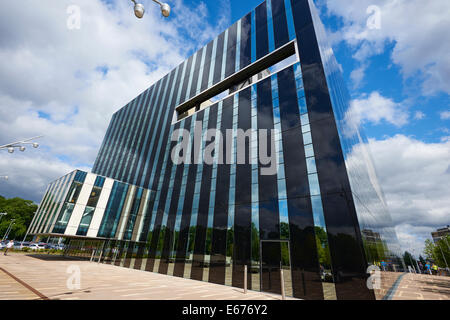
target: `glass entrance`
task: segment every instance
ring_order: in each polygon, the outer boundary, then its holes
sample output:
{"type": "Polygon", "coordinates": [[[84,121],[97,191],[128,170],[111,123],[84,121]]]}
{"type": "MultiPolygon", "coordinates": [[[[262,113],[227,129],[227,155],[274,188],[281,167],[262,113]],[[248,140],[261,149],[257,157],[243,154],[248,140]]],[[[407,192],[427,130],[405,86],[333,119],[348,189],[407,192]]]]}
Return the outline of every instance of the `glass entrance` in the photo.
{"type": "Polygon", "coordinates": [[[292,283],[290,261],[290,249],[288,240],[261,240],[260,247],[260,266],[261,270],[260,275],[261,291],[279,294],[281,294],[281,270],[283,270],[284,286],[286,296],[292,296],[292,283]]]}

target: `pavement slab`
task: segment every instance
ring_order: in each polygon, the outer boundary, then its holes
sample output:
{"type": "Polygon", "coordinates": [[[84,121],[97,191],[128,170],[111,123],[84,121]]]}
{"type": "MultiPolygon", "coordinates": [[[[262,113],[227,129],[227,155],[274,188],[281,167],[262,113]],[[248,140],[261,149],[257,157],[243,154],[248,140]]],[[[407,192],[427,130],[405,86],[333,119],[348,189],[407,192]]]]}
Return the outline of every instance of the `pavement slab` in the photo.
{"type": "MultiPolygon", "coordinates": [[[[249,290],[244,294],[243,289],[160,274],[82,260],[75,258],[48,255],[44,254],[26,254],[13,252],[7,256],[0,255],[0,300],[40,300],[44,299],[59,300],[281,300],[281,295],[249,290]],[[79,271],[79,287],[73,277],[79,271]]],[[[450,277],[409,273],[404,275],[399,282],[397,288],[389,297],[393,300],[450,300],[450,277]]],[[[383,292],[389,292],[390,287],[383,288],[383,292]]],[[[393,274],[392,278],[397,278],[399,274],[393,274]]],[[[295,298],[286,297],[291,300],[295,298]]]]}
{"type": "Polygon", "coordinates": [[[401,280],[396,291],[392,294],[392,300],[450,300],[450,277],[422,274],[407,273],[401,280]]]}
{"type": "MultiPolygon", "coordinates": [[[[280,295],[249,290],[244,294],[243,289],[166,275],[76,259],[55,256],[32,254],[12,253],[7,256],[0,256],[0,300],[10,300],[15,299],[26,300],[41,299],[45,297],[52,300],[180,300],[282,300],[280,295]],[[75,274],[79,274],[79,287],[76,279],[75,274]]],[[[288,296],[287,299],[297,300],[288,296]]]]}

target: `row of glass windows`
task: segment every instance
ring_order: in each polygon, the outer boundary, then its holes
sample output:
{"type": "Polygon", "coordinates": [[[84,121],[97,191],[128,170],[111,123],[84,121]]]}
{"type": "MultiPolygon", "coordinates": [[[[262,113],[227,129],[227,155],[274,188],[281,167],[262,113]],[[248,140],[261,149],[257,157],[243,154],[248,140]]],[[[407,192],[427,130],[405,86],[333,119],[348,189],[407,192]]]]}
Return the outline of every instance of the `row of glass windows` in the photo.
{"type": "MultiPolygon", "coordinates": [[[[327,232],[323,210],[319,183],[316,166],[311,134],[310,130],[308,112],[306,106],[306,101],[302,101],[304,102],[299,104],[300,122],[302,126],[303,139],[309,184],[310,188],[311,202],[313,214],[317,247],[317,251],[321,268],[323,280],[325,281],[327,276],[331,277],[333,273],[332,268],[330,251],[328,241],[327,232]]],[[[294,73],[297,84],[297,93],[298,99],[305,100],[304,96],[304,92],[301,88],[303,87],[300,64],[296,64],[294,67],[294,73]]],[[[331,296],[336,297],[335,287],[328,287],[328,291],[332,291],[331,296]]]]}
{"type": "MultiPolygon", "coordinates": [[[[159,158],[161,150],[163,143],[163,135],[160,135],[157,147],[155,160],[153,161],[153,165],[152,169],[150,173],[150,181],[148,185],[151,190],[153,185],[153,181],[156,176],[156,168],[159,158]]],[[[171,112],[172,108],[161,104],[160,109],[167,109],[165,113],[165,118],[164,118],[161,132],[165,132],[168,121],[170,121],[168,117],[171,112]]],[[[171,87],[168,106],[171,106],[173,104],[172,101],[174,94],[175,86],[176,82],[174,81],[171,87]]],[[[148,155],[145,165],[144,171],[139,185],[143,185],[147,170],[147,167],[149,163],[149,157],[148,155]]],[[[174,79],[176,79],[179,71],[178,67],[175,72],[174,79]]],[[[183,69],[182,79],[184,79],[185,74],[183,69]]],[[[155,139],[155,135],[153,135],[151,144],[155,139]]],[[[180,96],[178,94],[177,101],[178,101],[180,96]]],[[[169,138],[171,135],[171,131],[168,136],[169,138]]],[[[149,149],[152,150],[152,145],[149,149]]],[[[167,85],[165,90],[167,90],[167,85]]],[[[164,97],[166,93],[165,91],[164,97]]]]}
{"type": "MultiPolygon", "coordinates": [[[[259,265],[259,221],[258,202],[252,207],[252,258],[253,262],[252,263],[255,267],[259,265]]],[[[227,248],[226,253],[231,265],[232,261],[232,250],[228,250],[233,247],[233,230],[234,224],[233,220],[234,206],[229,205],[230,211],[229,210],[228,231],[232,231],[227,233],[227,248]]],[[[211,235],[207,231],[206,235],[207,239],[206,241],[207,245],[205,247],[205,262],[207,262],[209,258],[208,255],[210,252],[210,248],[208,244],[211,240],[211,235]]],[[[195,188],[197,195],[200,189],[201,188],[197,187],[202,180],[201,177],[197,177],[202,173],[201,167],[203,166],[199,165],[199,169],[197,172],[196,184],[195,188]]],[[[238,115],[237,100],[237,94],[234,98],[233,118],[236,118],[238,115]]],[[[208,108],[205,112],[205,118],[203,124],[203,131],[205,132],[207,128],[209,111],[208,108]]],[[[287,212],[286,204],[281,203],[279,204],[280,210],[280,219],[283,219],[283,215],[282,212],[287,212]]],[[[258,176],[253,175],[252,191],[258,188],[258,176]]],[[[196,212],[192,212],[191,221],[191,227],[195,227],[196,223],[195,219],[197,218],[196,212]]],[[[252,276],[252,284],[253,288],[258,288],[259,284],[259,280],[252,276]]],[[[220,106],[218,106],[218,110],[219,114],[217,120],[216,127],[219,128],[221,123],[221,116],[219,116],[221,113],[220,106]]],[[[230,167],[231,172],[230,179],[235,179],[235,165],[230,167]]],[[[252,192],[252,201],[258,201],[258,193],[252,192]]],[[[194,241],[190,240],[190,245],[187,246],[188,251],[190,250],[192,253],[193,247],[193,242],[194,241]]],[[[164,174],[161,175],[158,191],[161,189],[163,181],[164,174]]],[[[207,225],[211,230],[212,226],[211,224],[212,218],[210,214],[207,225]]],[[[198,202],[198,197],[194,197],[194,202],[193,209],[198,208],[198,204],[196,205],[194,204],[198,202]]],[[[124,253],[120,254],[115,255],[115,259],[120,259],[124,257],[124,253]]],[[[191,238],[195,237],[196,231],[192,232],[190,229],[189,235],[191,238]]],[[[256,104],[252,104],[252,113],[256,113],[256,104]]],[[[230,192],[230,203],[232,203],[231,201],[234,197],[234,192],[230,192]]],[[[195,118],[191,119],[194,120],[191,124],[191,133],[193,130],[193,123],[195,123],[195,118]]],[[[279,168],[278,169],[279,172],[283,171],[280,166],[283,163],[278,163],[279,168]]],[[[175,229],[174,238],[179,230],[177,226],[175,229]]],[[[189,258],[192,259],[190,255],[186,255],[186,261],[189,261],[189,258]]],[[[233,127],[237,127],[237,122],[233,120],[233,127]]],[[[201,150],[205,148],[205,141],[203,141],[201,150]]],[[[120,250],[127,251],[127,247],[126,245],[120,250]]],[[[175,172],[175,165],[171,172],[171,176],[173,176],[173,172],[175,172]]],[[[156,262],[153,270],[158,270],[156,262]]],[[[161,230],[165,229],[164,228],[165,222],[163,222],[161,230]]],[[[136,253],[137,247],[129,248],[134,250],[136,253]]],[[[169,154],[168,150],[170,149],[166,148],[166,155],[169,154]]],[[[213,202],[210,201],[210,207],[213,207],[213,202]]],[[[169,186],[169,190],[173,188],[173,184],[169,186]]],[[[231,190],[235,189],[235,186],[231,185],[231,190]]],[[[217,170],[217,164],[212,168],[217,170]]],[[[276,151],[281,154],[282,149],[276,151]]],[[[154,211],[152,215],[156,216],[156,211],[154,211]]],[[[233,150],[235,147],[235,140],[233,144],[233,150]]],[[[203,280],[208,280],[207,275],[203,280]]],[[[256,90],[256,87],[253,87],[252,91],[256,90]]],[[[168,202],[169,196],[166,200],[166,205],[168,202]]],[[[165,210],[164,212],[167,212],[167,204],[165,210]]],[[[282,179],[276,179],[279,180],[284,181],[283,177],[282,179]]],[[[281,235],[284,230],[280,230],[281,235]]],[[[161,245],[157,249],[161,250],[161,245]]],[[[160,256],[156,252],[156,257],[160,256]]],[[[157,207],[156,202],[154,207],[158,208],[157,207]]],[[[231,278],[227,278],[229,282],[231,278]]],[[[253,122],[255,125],[256,123],[254,120],[253,122]]],[[[256,141],[252,139],[253,143],[256,141]]],[[[257,172],[256,169],[252,171],[257,172]]],[[[163,239],[161,235],[160,234],[160,238],[163,239]]],[[[186,267],[185,271],[189,269],[186,267]]],[[[179,125],[182,126],[183,122],[179,125]]],[[[208,213],[211,214],[212,210],[208,213]]],[[[158,243],[162,243],[159,240],[158,243]]],[[[185,173],[183,176],[186,177],[185,173]]],[[[252,131],[255,133],[257,131],[252,131]]],[[[185,171],[188,166],[186,166],[185,171]]],[[[284,217],[285,219],[288,217],[284,217]]],[[[281,228],[281,222],[280,225],[281,228]]]]}
{"type": "Polygon", "coordinates": [[[73,178],[81,179],[84,177],[78,173],[81,171],[75,171],[60,178],[56,181],[49,185],[48,190],[41,203],[35,215],[34,220],[31,225],[30,229],[30,233],[37,233],[48,232],[56,217],[59,211],[60,206],[73,178]]]}
{"type": "MultiPolygon", "coordinates": [[[[155,254],[159,256],[163,250],[164,240],[166,235],[167,229],[167,224],[169,216],[170,206],[173,191],[174,187],[174,179],[177,168],[177,165],[172,165],[170,175],[169,186],[166,197],[164,207],[163,215],[161,224],[159,228],[160,231],[158,237],[159,238],[158,243],[155,254]]],[[[170,149],[170,142],[168,142],[169,149],[166,146],[166,158],[163,163],[167,163],[169,153],[170,149]]],[[[156,259],[154,266],[154,270],[159,270],[159,264],[160,260],[156,259]]],[[[161,175],[160,183],[164,181],[163,175],[161,175]]],[[[184,125],[184,121],[180,121],[180,127],[184,125]]],[[[179,139],[181,135],[181,129],[180,131],[180,136],[177,138],[179,139]]],[[[164,168],[166,166],[163,164],[164,168]]],[[[154,214],[156,215],[157,211],[154,214]]]]}
{"type": "MultiPolygon", "coordinates": [[[[186,263],[193,261],[195,238],[197,232],[198,214],[200,196],[201,182],[202,181],[203,165],[198,163],[197,167],[192,208],[189,227],[185,259],[186,263]]],[[[209,116],[210,109],[209,108],[204,111],[204,116],[202,126],[202,138],[208,128],[209,116]]],[[[200,160],[201,159],[206,142],[203,138],[198,156],[200,160]]],[[[184,273],[184,277],[188,278],[192,277],[189,269],[185,267],[184,273]]]]}
{"type": "MultiPolygon", "coordinates": [[[[179,243],[178,243],[181,226],[181,222],[183,214],[183,208],[185,199],[187,180],[190,167],[189,165],[185,165],[183,171],[182,181],[181,186],[180,195],[177,207],[175,225],[173,233],[173,242],[170,253],[170,257],[172,260],[176,258],[176,254],[179,243]]],[[[191,152],[192,142],[194,135],[196,120],[196,115],[194,114],[191,121],[190,130],[190,138],[186,157],[189,159],[191,156],[191,152]]],[[[168,274],[173,276],[174,269],[169,266],[168,274]]]]}
{"type": "MultiPolygon", "coordinates": [[[[136,159],[139,158],[139,162],[141,162],[142,156],[137,156],[134,148],[131,149],[135,152],[131,158],[123,155],[124,146],[139,137],[137,145],[139,150],[143,150],[140,146],[148,144],[144,141],[143,143],[140,138],[144,135],[143,128],[147,127],[149,129],[150,126],[142,126],[138,133],[137,129],[131,132],[125,131],[129,127],[136,128],[136,121],[142,121],[142,117],[136,117],[136,105],[142,105],[142,100],[147,101],[148,90],[137,98],[125,108],[117,113],[114,118],[114,122],[111,127],[105,138],[108,142],[105,148],[102,147],[101,153],[94,172],[98,172],[104,175],[108,176],[137,185],[142,185],[147,173],[147,168],[144,168],[144,174],[139,174],[141,166],[148,164],[148,159],[144,163],[136,163],[136,159]],[[123,168],[132,168],[132,170],[124,170],[123,168]],[[112,143],[117,140],[120,143],[112,143]],[[120,155],[120,159],[115,159],[120,155]],[[134,177],[130,177],[133,172],[134,177]],[[103,153],[107,154],[104,157],[103,153]],[[108,166],[106,162],[110,163],[108,166]]],[[[239,40],[241,37],[242,21],[246,21],[244,18],[240,20],[223,34],[212,41],[212,46],[217,50],[217,42],[219,38],[223,40],[221,46],[224,50],[220,53],[213,52],[210,64],[208,78],[208,83],[213,76],[212,73],[216,68],[214,66],[216,58],[220,57],[221,63],[220,70],[221,74],[220,79],[224,78],[224,74],[228,49],[228,43],[239,46],[239,49],[241,44],[239,40]]],[[[192,57],[180,65],[177,69],[183,68],[183,74],[179,82],[173,82],[180,86],[175,106],[184,100],[182,94],[181,86],[183,89],[193,87],[196,80],[198,89],[202,77],[204,77],[203,73],[199,72],[198,79],[192,79],[194,74],[197,74],[195,68],[192,68],[190,65],[197,66],[196,60],[201,58],[203,62],[199,64],[199,67],[204,68],[205,64],[208,64],[208,59],[204,58],[208,46],[205,46],[192,57]],[[185,75],[188,67],[189,74],[185,75]],[[188,81],[188,86],[183,84],[188,81]],[[186,65],[189,60],[190,66],[186,65]]],[[[290,34],[289,39],[293,40],[293,24],[291,14],[288,10],[281,9],[274,13],[274,19],[277,19],[278,15],[283,15],[283,24],[287,24],[290,34]]],[[[144,104],[146,110],[144,119],[148,118],[148,110],[152,109],[150,124],[153,120],[153,116],[156,108],[160,111],[158,115],[161,115],[161,110],[167,109],[166,106],[161,106],[147,107],[146,102],[144,104]]],[[[234,50],[236,53],[234,67],[234,71],[239,70],[241,50],[234,50]]],[[[267,10],[269,10],[269,23],[266,16],[258,25],[270,23],[272,25],[270,16],[272,17],[271,6],[269,5],[267,10]]],[[[254,33],[256,29],[256,19],[252,24],[252,28],[247,28],[254,33]]],[[[165,99],[158,100],[158,97],[153,103],[151,99],[150,105],[154,105],[157,100],[164,104],[165,99]]],[[[285,2],[281,7],[290,6],[289,1],[285,2]]],[[[253,42],[252,47],[257,47],[256,37],[253,42]]],[[[269,26],[269,29],[273,35],[273,26],[269,26]]],[[[156,90],[156,86],[152,90],[152,98],[156,90]]],[[[282,4],[277,1],[277,8],[282,4]]],[[[163,86],[159,84],[159,92],[163,86]]],[[[155,173],[151,173],[152,181],[155,173]]],[[[167,78],[166,85],[166,89],[169,82],[167,78]]],[[[153,151],[153,145],[148,149],[153,151]]],[[[176,75],[172,79],[177,79],[176,75]]],[[[159,123],[159,119],[155,122],[159,123]]]]}
{"type": "Polygon", "coordinates": [[[104,181],[104,177],[97,176],[89,197],[87,203],[77,230],[76,235],[80,235],[84,236],[87,234],[91,221],[101,193],[102,192],[102,188],[104,181]]]}
{"type": "Polygon", "coordinates": [[[114,237],[119,219],[122,212],[129,186],[127,184],[115,181],[112,188],[110,197],[101,222],[97,236],[109,238],[110,237],[114,237]]]}
{"type": "Polygon", "coordinates": [[[73,211],[75,205],[78,199],[80,193],[83,186],[84,178],[82,182],[79,182],[79,180],[73,182],[71,186],[67,195],[66,200],[61,210],[58,215],[53,229],[53,233],[64,233],[73,211]]]}
{"type": "MultiPolygon", "coordinates": [[[[156,217],[158,213],[159,202],[164,183],[169,183],[164,205],[161,207],[163,214],[159,230],[156,252],[150,253],[156,257],[152,270],[158,271],[164,243],[169,209],[169,205],[174,186],[174,181],[173,177],[177,168],[174,164],[168,173],[164,172],[168,166],[168,157],[170,153],[170,143],[167,143],[162,173],[159,180],[157,192],[157,199],[153,207],[152,222],[150,230],[150,235],[154,230],[156,217]],[[165,174],[169,174],[169,180],[164,181],[165,174]]],[[[259,184],[258,165],[252,165],[254,174],[251,174],[252,180],[252,195],[251,200],[255,202],[251,207],[251,266],[257,268],[259,265],[259,245],[260,241],[259,218],[261,211],[259,210],[258,193],[259,184]]],[[[236,165],[231,165],[230,170],[230,180],[234,180],[230,185],[226,245],[226,264],[231,267],[225,271],[229,276],[232,272],[231,266],[234,259],[234,215],[236,207],[233,202],[236,195],[236,165]]],[[[287,203],[284,199],[286,194],[283,161],[277,161],[277,167],[278,175],[276,179],[278,188],[278,207],[279,231],[281,238],[289,239],[289,229],[284,227],[289,224],[287,203]]],[[[200,185],[203,181],[201,175],[204,169],[203,165],[197,165],[198,169],[196,174],[194,199],[188,235],[186,262],[192,261],[192,254],[194,249],[195,237],[199,232],[195,229],[199,227],[197,222],[198,214],[200,185]]],[[[206,222],[205,246],[203,253],[203,263],[207,266],[211,258],[212,230],[215,204],[214,203],[216,188],[217,171],[219,167],[216,163],[212,168],[211,176],[216,177],[211,179],[208,216],[206,222]]],[[[312,178],[317,173],[314,164],[314,156],[312,146],[309,140],[305,139],[304,147],[309,149],[312,154],[306,157],[308,172],[308,177],[310,181],[311,199],[315,216],[314,222],[316,226],[325,226],[320,218],[320,190],[317,183],[317,197],[313,187],[312,178]]],[[[179,222],[181,218],[180,207],[182,202],[178,200],[177,216],[172,237],[174,244],[178,242],[178,235],[180,231],[179,222]]],[[[233,97],[233,128],[238,128],[236,119],[239,115],[238,103],[239,93],[233,97]]],[[[214,120],[214,126],[219,129],[222,124],[222,103],[218,103],[217,108],[218,115],[214,120]]],[[[208,127],[210,109],[205,109],[202,127],[204,133],[208,127]]],[[[135,246],[129,248],[125,244],[120,250],[118,257],[123,257],[125,251],[138,250],[135,246]]],[[[277,144],[276,149],[280,160],[283,158],[282,144],[277,144]]],[[[256,134],[257,124],[256,117],[252,117],[252,134],[256,134]]],[[[251,105],[251,116],[257,113],[256,99],[251,105]]],[[[277,76],[273,76],[271,80],[271,88],[278,86],[277,76]]],[[[258,278],[252,277],[252,288],[258,288],[259,284],[258,278]]],[[[208,280],[211,274],[206,267],[204,271],[203,280],[208,280]]],[[[318,237],[323,248],[327,248],[326,238],[318,237]]],[[[173,245],[169,256],[174,258],[176,245],[173,245]]],[[[187,178],[188,165],[183,170],[183,180],[187,178]]],[[[192,133],[196,117],[192,117],[190,127],[192,133]]],[[[251,86],[252,95],[256,94],[257,86],[251,86]]],[[[272,112],[279,108],[277,103],[273,103],[272,112]]],[[[185,276],[190,271],[188,264],[184,270],[185,276]]],[[[273,123],[274,128],[281,130],[280,124],[273,123]]],[[[255,138],[250,140],[250,148],[256,142],[255,138]]],[[[200,152],[205,148],[205,140],[203,140],[200,152]]],[[[186,123],[182,121],[177,124],[181,128],[186,123]]],[[[237,146],[234,137],[233,150],[237,146]]],[[[302,122],[301,125],[305,127],[308,123],[302,122]]],[[[228,285],[231,278],[227,276],[228,285]]],[[[302,119],[307,120],[303,113],[302,119]]],[[[297,71],[296,76],[300,76],[297,71]]],[[[173,268],[168,273],[173,272],[173,268]]],[[[187,185],[182,182],[183,186],[187,185]]]]}
{"type": "MultiPolygon", "coordinates": [[[[210,259],[214,208],[214,203],[216,187],[215,186],[218,166],[215,163],[212,168],[208,215],[206,225],[206,234],[204,254],[204,259],[203,263],[208,263],[210,259]]],[[[190,223],[191,229],[189,233],[190,237],[187,248],[192,251],[196,229],[192,230],[196,225],[197,212],[200,195],[201,174],[203,171],[203,165],[198,165],[196,183],[194,187],[193,204],[193,210],[190,223]]],[[[174,165],[171,169],[169,176],[166,202],[164,207],[162,221],[160,229],[157,251],[154,255],[158,257],[161,253],[168,216],[168,206],[173,188],[176,166],[174,165]]],[[[164,180],[167,157],[169,153],[169,142],[166,147],[166,158],[163,164],[163,170],[161,174],[155,203],[153,207],[152,223],[150,229],[151,234],[155,227],[154,222],[156,219],[159,198],[164,180]]],[[[282,224],[288,224],[287,208],[287,204],[285,200],[281,200],[279,204],[280,212],[280,232],[284,238],[288,238],[288,228],[284,228],[282,224]]],[[[230,182],[228,230],[232,231],[233,225],[233,219],[235,187],[235,182],[230,182]]],[[[237,129],[238,103],[238,95],[233,96],[233,127],[237,129]]],[[[217,105],[218,113],[214,127],[221,128],[222,102],[217,105]]],[[[174,232],[173,236],[174,244],[177,243],[177,237],[181,216],[179,215],[176,220],[174,232]]],[[[278,163],[278,172],[282,172],[279,184],[285,185],[284,177],[283,162],[278,163]]],[[[208,126],[208,121],[209,109],[206,109],[203,125],[203,132],[205,132],[208,126]]],[[[258,214],[252,214],[252,225],[259,226],[258,214]]],[[[183,177],[182,186],[186,186],[186,181],[188,166],[183,169],[183,177]]],[[[235,180],[235,166],[231,166],[230,171],[230,180],[235,180]]],[[[258,246],[254,246],[253,256],[256,262],[259,255],[258,246]]],[[[280,188],[280,198],[286,198],[285,186],[280,188]]],[[[254,179],[253,189],[258,186],[258,176],[252,175],[254,179]]],[[[231,235],[227,241],[227,247],[231,248],[233,244],[231,235]]],[[[192,138],[193,128],[196,118],[193,116],[190,129],[192,138]]],[[[174,259],[176,245],[173,244],[170,256],[174,259]]],[[[152,270],[158,271],[159,261],[157,258],[152,270]]],[[[257,193],[253,193],[252,201],[258,202],[257,193]]],[[[232,250],[227,249],[226,252],[231,263],[231,254],[232,250]]],[[[198,152],[202,152],[205,147],[205,140],[203,140],[202,147],[198,152]]],[[[257,202],[253,207],[253,211],[258,212],[257,202]]],[[[184,119],[178,123],[179,127],[183,127],[184,119]]],[[[190,254],[186,254],[187,261],[192,258],[190,254]]],[[[256,109],[254,105],[252,113],[256,113],[256,109]]],[[[235,152],[235,139],[234,137],[233,149],[235,152]]],[[[259,234],[254,244],[258,244],[259,234]]],[[[204,274],[204,279],[207,280],[208,274],[204,274]]],[[[277,152],[282,154],[282,148],[277,152]]],[[[256,90],[256,86],[254,86],[252,91],[256,90]]],[[[178,141],[180,141],[181,136],[181,132],[178,141]]],[[[218,142],[216,139],[216,148],[218,142]]],[[[257,166],[255,171],[257,175],[257,166]]]]}

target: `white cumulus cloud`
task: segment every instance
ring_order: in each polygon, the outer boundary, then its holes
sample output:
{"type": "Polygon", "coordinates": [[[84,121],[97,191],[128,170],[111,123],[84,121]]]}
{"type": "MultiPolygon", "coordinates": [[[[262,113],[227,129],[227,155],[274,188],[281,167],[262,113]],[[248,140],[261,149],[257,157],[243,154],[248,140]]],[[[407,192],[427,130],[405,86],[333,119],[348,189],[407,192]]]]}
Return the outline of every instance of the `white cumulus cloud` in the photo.
{"type": "Polygon", "coordinates": [[[215,4],[222,8],[220,16],[214,17],[215,24],[208,23],[211,19],[205,2],[187,5],[181,0],[171,0],[172,12],[169,20],[162,17],[158,6],[151,1],[143,1],[147,12],[142,20],[133,15],[133,6],[130,1],[70,0],[24,0],[22,1],[0,1],[0,145],[43,134],[40,149],[28,149],[23,153],[10,154],[0,150],[0,173],[9,175],[10,180],[0,182],[0,194],[4,196],[20,196],[39,202],[47,184],[52,180],[76,168],[89,169],[94,160],[112,114],[179,64],[197,49],[201,47],[230,24],[230,7],[228,1],[222,0],[215,4]],[[80,8],[80,29],[68,29],[67,20],[72,16],[66,11],[71,4],[80,8]]]}
{"type": "Polygon", "coordinates": [[[446,120],[450,119],[450,111],[444,111],[440,113],[440,117],[442,120],[446,120]]]}
{"type": "Polygon", "coordinates": [[[416,111],[414,115],[414,119],[419,120],[424,119],[426,115],[421,111],[416,111]]]}
{"type": "Polygon", "coordinates": [[[448,31],[450,27],[450,0],[434,0],[430,1],[412,0],[317,0],[323,9],[326,5],[327,14],[342,17],[343,25],[338,32],[333,34],[332,38],[334,43],[343,40],[354,48],[354,58],[364,64],[370,57],[384,52],[388,44],[393,44],[391,58],[394,63],[400,66],[404,79],[411,79],[419,83],[423,94],[430,95],[440,92],[450,93],[450,35],[448,31]],[[374,23],[379,13],[379,27],[374,23]],[[368,12],[368,8],[377,8],[368,12]]]}
{"type": "Polygon", "coordinates": [[[408,123],[409,115],[406,107],[402,103],[398,103],[389,98],[384,97],[379,92],[375,91],[369,95],[365,95],[351,101],[351,105],[345,116],[345,120],[351,124],[349,127],[357,127],[366,122],[370,122],[372,124],[378,124],[383,121],[391,124],[400,127],[408,123]]]}
{"type": "Polygon", "coordinates": [[[426,238],[431,238],[430,232],[438,228],[450,224],[450,140],[445,140],[439,143],[427,143],[402,135],[397,135],[383,140],[369,139],[369,145],[377,171],[379,180],[384,192],[389,209],[401,244],[403,248],[416,248],[418,253],[423,247],[423,243],[426,238]]]}

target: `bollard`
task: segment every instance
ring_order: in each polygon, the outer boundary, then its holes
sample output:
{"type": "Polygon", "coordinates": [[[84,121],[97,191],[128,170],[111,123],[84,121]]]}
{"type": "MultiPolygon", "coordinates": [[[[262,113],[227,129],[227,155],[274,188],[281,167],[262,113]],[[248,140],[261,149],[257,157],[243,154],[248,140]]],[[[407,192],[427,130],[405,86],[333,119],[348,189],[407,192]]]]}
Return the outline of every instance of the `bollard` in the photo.
{"type": "Polygon", "coordinates": [[[281,290],[282,300],[285,300],[286,299],[285,294],[284,277],[283,270],[284,269],[280,268],[281,285],[281,290]]]}
{"type": "Polygon", "coordinates": [[[244,294],[248,293],[247,292],[247,265],[245,265],[244,268],[244,294]]]}

